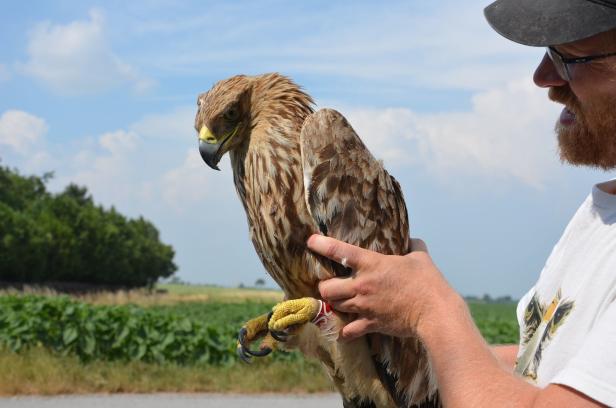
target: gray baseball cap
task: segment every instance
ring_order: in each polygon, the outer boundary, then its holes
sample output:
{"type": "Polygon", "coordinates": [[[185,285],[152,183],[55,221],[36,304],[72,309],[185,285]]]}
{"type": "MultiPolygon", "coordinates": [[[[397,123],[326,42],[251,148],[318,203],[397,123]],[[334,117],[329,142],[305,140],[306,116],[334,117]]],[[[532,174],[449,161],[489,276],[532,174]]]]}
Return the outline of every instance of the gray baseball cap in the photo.
{"type": "Polygon", "coordinates": [[[525,45],[536,46],[548,46],[568,43],[586,38],[616,28],[616,0],[498,0],[485,8],[484,13],[488,22],[498,33],[511,40],[525,45]]]}

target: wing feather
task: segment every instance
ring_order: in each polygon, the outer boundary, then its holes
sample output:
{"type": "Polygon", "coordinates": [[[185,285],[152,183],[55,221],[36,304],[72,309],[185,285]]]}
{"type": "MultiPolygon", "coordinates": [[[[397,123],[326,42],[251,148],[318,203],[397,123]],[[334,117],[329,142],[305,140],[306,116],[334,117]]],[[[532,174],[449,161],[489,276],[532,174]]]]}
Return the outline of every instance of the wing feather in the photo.
{"type": "Polygon", "coordinates": [[[311,115],[305,120],[300,136],[306,200],[309,211],[323,233],[348,243],[387,254],[406,254],[409,250],[409,228],[407,211],[399,184],[372,155],[345,118],[337,110],[323,109],[311,115]]]}
{"type": "MultiPolygon", "coordinates": [[[[407,211],[402,192],[398,183],[371,154],[345,118],[336,110],[324,109],[309,116],[304,122],[300,137],[305,195],[308,210],[323,234],[351,244],[382,253],[401,255],[410,252],[409,225],[407,211]]],[[[399,406],[420,402],[430,397],[429,405],[437,406],[436,381],[431,371],[425,351],[418,338],[399,339],[371,333],[367,339],[381,381],[399,406]]],[[[349,271],[332,262],[332,268],[337,276],[348,275],[349,271]]]]}

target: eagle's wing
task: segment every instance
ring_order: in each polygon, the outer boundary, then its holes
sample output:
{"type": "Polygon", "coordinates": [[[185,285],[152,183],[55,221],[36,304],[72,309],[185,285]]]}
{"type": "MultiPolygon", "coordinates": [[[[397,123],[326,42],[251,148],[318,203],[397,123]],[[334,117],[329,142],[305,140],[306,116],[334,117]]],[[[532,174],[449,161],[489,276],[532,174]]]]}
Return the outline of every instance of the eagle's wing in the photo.
{"type": "MultiPolygon", "coordinates": [[[[323,234],[351,244],[382,253],[402,255],[411,251],[407,210],[402,192],[398,183],[371,154],[345,118],[336,110],[324,109],[309,116],[304,122],[300,137],[306,203],[313,218],[323,234]]],[[[377,334],[371,334],[366,336],[377,371],[383,384],[399,406],[423,401],[436,393],[435,379],[430,372],[428,358],[418,338],[399,339],[377,334]]],[[[331,268],[338,276],[348,271],[334,263],[331,268]]],[[[437,407],[438,399],[432,399],[430,403],[437,407]]]]}
{"type": "Polygon", "coordinates": [[[387,254],[406,254],[409,250],[409,229],[407,211],[399,184],[371,154],[347,121],[339,112],[329,109],[323,109],[309,116],[304,122],[300,137],[304,182],[305,197],[309,211],[323,234],[364,248],[387,254]]]}

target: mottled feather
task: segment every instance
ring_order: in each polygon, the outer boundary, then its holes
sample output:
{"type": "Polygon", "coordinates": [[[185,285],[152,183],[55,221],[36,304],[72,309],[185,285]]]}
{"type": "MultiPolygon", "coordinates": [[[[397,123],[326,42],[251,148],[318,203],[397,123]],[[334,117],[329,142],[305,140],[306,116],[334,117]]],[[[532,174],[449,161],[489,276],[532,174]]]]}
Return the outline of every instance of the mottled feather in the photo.
{"type": "MultiPolygon", "coordinates": [[[[309,116],[304,123],[300,136],[305,195],[310,213],[319,225],[323,224],[329,236],[357,246],[390,255],[404,255],[410,251],[409,225],[406,205],[399,184],[372,155],[348,122],[339,112],[329,109],[323,109],[309,116]]],[[[395,384],[390,391],[396,400],[412,404],[423,401],[436,393],[436,382],[429,370],[429,364],[426,353],[418,338],[402,339],[371,333],[368,337],[371,352],[384,383],[395,384]]]]}

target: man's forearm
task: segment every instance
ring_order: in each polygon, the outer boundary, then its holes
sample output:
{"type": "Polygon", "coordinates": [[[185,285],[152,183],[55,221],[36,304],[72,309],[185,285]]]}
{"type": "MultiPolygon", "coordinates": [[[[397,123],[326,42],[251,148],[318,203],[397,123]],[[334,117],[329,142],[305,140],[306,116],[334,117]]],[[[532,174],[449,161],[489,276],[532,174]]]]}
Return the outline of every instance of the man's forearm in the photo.
{"type": "Polygon", "coordinates": [[[517,357],[519,346],[517,345],[496,345],[491,347],[491,350],[504,367],[509,371],[513,371],[517,357]]]}
{"type": "Polygon", "coordinates": [[[529,407],[533,405],[539,389],[516,377],[502,365],[489,348],[474,324],[463,300],[452,290],[446,290],[444,295],[430,312],[431,316],[424,316],[425,324],[418,327],[419,333],[425,344],[438,379],[440,394],[445,406],[450,407],[505,406],[529,407]]]}

